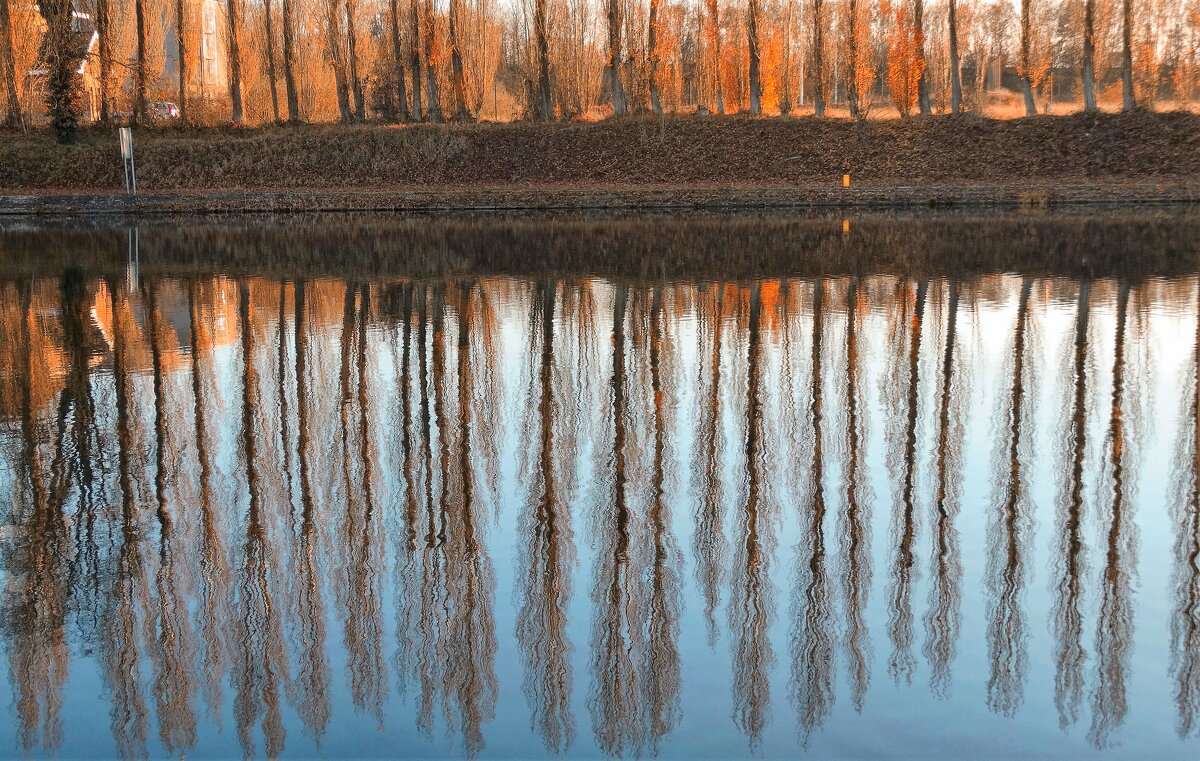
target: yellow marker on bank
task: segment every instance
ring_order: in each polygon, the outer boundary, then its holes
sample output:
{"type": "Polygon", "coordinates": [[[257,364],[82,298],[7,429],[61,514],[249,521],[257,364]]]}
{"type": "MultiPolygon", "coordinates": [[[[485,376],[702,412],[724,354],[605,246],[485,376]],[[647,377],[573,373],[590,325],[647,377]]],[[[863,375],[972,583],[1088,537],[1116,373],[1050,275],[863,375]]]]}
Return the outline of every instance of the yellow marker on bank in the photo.
{"type": "Polygon", "coordinates": [[[844,188],[849,188],[851,185],[851,178],[849,174],[844,174],[842,179],[844,188]]]}

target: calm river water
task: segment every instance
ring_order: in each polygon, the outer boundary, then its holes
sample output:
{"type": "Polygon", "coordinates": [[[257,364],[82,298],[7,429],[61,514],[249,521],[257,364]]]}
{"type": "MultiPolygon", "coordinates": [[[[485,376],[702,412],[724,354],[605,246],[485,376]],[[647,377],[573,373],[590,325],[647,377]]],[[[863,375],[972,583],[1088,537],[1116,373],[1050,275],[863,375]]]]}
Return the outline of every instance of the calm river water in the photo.
{"type": "Polygon", "coordinates": [[[1109,212],[839,217],[724,216],[164,220],[133,225],[0,222],[0,627],[8,701],[0,701],[0,754],[67,757],[840,756],[1195,758],[1200,748],[1200,212],[1109,212]]]}

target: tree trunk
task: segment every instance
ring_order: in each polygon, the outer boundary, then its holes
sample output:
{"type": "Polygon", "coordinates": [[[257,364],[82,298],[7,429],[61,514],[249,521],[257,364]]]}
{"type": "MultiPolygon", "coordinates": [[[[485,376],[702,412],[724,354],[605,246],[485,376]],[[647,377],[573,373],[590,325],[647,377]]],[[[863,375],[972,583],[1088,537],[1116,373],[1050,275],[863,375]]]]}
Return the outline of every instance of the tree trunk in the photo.
{"type": "Polygon", "coordinates": [[[264,26],[267,70],[274,122],[277,123],[281,122],[277,88],[277,74],[274,50],[274,42],[272,8],[271,0],[264,0],[264,26]]]}
{"type": "Polygon", "coordinates": [[[43,0],[38,6],[46,24],[44,48],[47,68],[46,102],[51,128],[60,144],[73,143],[76,137],[78,119],[76,103],[76,79],[71,37],[72,5],[71,0],[43,0]]]}
{"type": "Polygon", "coordinates": [[[365,101],[362,83],[358,70],[357,39],[356,31],[357,5],[356,0],[345,0],[346,19],[347,25],[346,29],[349,79],[354,101],[354,115],[356,120],[361,121],[365,119],[365,101]]]}
{"type": "Polygon", "coordinates": [[[1084,28],[1082,74],[1082,82],[1084,109],[1086,113],[1094,113],[1097,109],[1095,89],[1094,63],[1095,45],[1094,15],[1095,16],[1094,0],[1084,0],[1084,28]]]}
{"type": "Polygon", "coordinates": [[[847,94],[850,116],[856,120],[861,119],[862,114],[860,106],[857,77],[859,56],[858,45],[858,9],[857,0],[848,0],[848,57],[847,66],[849,73],[847,83],[847,94]]]}
{"type": "Polygon", "coordinates": [[[553,120],[554,114],[549,69],[549,59],[546,18],[545,0],[534,0],[534,26],[538,73],[538,83],[534,94],[533,113],[536,120],[553,120]]]}
{"type": "Polygon", "coordinates": [[[457,4],[456,0],[449,0],[448,21],[449,42],[451,50],[451,72],[454,103],[454,118],[459,121],[468,121],[472,118],[466,103],[466,90],[464,66],[459,37],[457,4]]]}
{"type": "Polygon", "coordinates": [[[749,67],[749,112],[753,115],[761,115],[762,107],[761,101],[760,54],[757,25],[758,9],[758,0],[749,0],[747,10],[748,47],[749,67]]]}
{"type": "Polygon", "coordinates": [[[410,65],[413,94],[412,117],[415,121],[420,121],[422,117],[422,82],[421,47],[420,14],[418,0],[410,0],[410,28],[411,50],[410,65]]]}
{"type": "Polygon", "coordinates": [[[423,11],[424,40],[423,41],[426,83],[425,84],[429,120],[435,123],[442,122],[442,117],[437,82],[437,75],[433,53],[436,32],[434,20],[432,0],[424,0],[423,11]]]}
{"type": "Polygon", "coordinates": [[[188,121],[187,98],[187,91],[188,75],[186,38],[187,22],[185,11],[184,0],[175,0],[176,31],[177,43],[177,64],[179,81],[178,86],[178,107],[181,121],[188,121]]]}
{"type": "Polygon", "coordinates": [[[951,96],[951,112],[955,115],[960,115],[962,107],[962,93],[961,68],[958,45],[957,10],[957,0],[949,0],[948,13],[949,39],[949,53],[951,96]]]}
{"type": "Polygon", "coordinates": [[[145,0],[135,0],[135,24],[136,58],[134,78],[134,100],[133,119],[134,123],[147,123],[150,119],[147,101],[146,58],[145,0]]]}
{"type": "Polygon", "coordinates": [[[1020,34],[1021,64],[1020,78],[1025,105],[1026,115],[1031,116],[1036,115],[1037,111],[1032,90],[1031,71],[1031,0],[1021,0],[1021,27],[1020,34]]]}
{"type": "Polygon", "coordinates": [[[707,34],[712,60],[712,86],[715,91],[714,100],[709,102],[715,105],[716,114],[724,114],[724,107],[721,68],[721,58],[719,8],[719,0],[706,0],[707,14],[706,13],[707,34]]]}
{"type": "Polygon", "coordinates": [[[400,27],[401,23],[400,16],[399,0],[390,0],[391,29],[390,29],[393,58],[394,75],[396,79],[397,111],[396,115],[399,121],[408,121],[408,98],[405,80],[404,62],[400,27]]]}
{"type": "Polygon", "coordinates": [[[18,95],[15,62],[12,40],[12,24],[9,4],[9,0],[0,0],[0,74],[3,78],[6,92],[6,108],[3,126],[15,127],[21,124],[22,118],[18,95]]]}
{"type": "Polygon", "coordinates": [[[814,0],[813,9],[813,92],[814,114],[818,117],[823,117],[825,113],[824,80],[823,29],[823,0],[814,0]]]}
{"type": "Polygon", "coordinates": [[[1122,17],[1123,15],[1122,43],[1123,47],[1122,54],[1123,110],[1130,111],[1136,108],[1136,100],[1134,88],[1132,54],[1132,0],[1123,0],[1122,17]]]}
{"type": "Polygon", "coordinates": [[[347,124],[353,121],[353,115],[350,104],[350,96],[346,77],[342,43],[341,8],[341,0],[327,0],[327,28],[329,57],[335,80],[335,87],[339,110],[339,118],[342,123],[347,124]]]}
{"type": "MultiPolygon", "coordinates": [[[[227,11],[229,55],[229,69],[231,104],[231,120],[234,125],[241,125],[244,120],[244,116],[241,83],[241,70],[239,36],[239,11],[238,0],[228,0],[227,11]]],[[[138,0],[139,5],[143,0],[138,0]]]]}
{"type": "Polygon", "coordinates": [[[291,0],[282,0],[283,46],[283,63],[288,115],[288,123],[295,124],[300,122],[299,99],[294,67],[295,63],[293,30],[294,22],[291,0]]]}
{"type": "Polygon", "coordinates": [[[620,74],[620,68],[622,48],[621,33],[621,21],[619,5],[619,0],[607,0],[606,9],[608,32],[608,60],[605,75],[609,82],[611,99],[614,115],[618,116],[626,114],[627,109],[620,74]]]}
{"type": "Polygon", "coordinates": [[[661,0],[650,0],[649,4],[647,45],[648,83],[650,106],[654,114],[662,114],[661,100],[658,86],[659,66],[658,44],[659,8],[661,0]]]}
{"type": "MultiPolygon", "coordinates": [[[[111,34],[111,20],[109,0],[97,0],[96,7],[96,27],[98,40],[99,78],[98,84],[100,98],[99,123],[108,123],[111,117],[109,88],[111,79],[112,49],[111,34]]],[[[1,3],[8,0],[0,0],[1,3]]]]}
{"type": "Polygon", "coordinates": [[[918,103],[921,115],[928,116],[931,112],[931,101],[929,89],[929,81],[926,69],[926,60],[924,44],[923,0],[915,0],[914,7],[915,47],[916,65],[920,67],[920,76],[918,80],[918,103]]]}

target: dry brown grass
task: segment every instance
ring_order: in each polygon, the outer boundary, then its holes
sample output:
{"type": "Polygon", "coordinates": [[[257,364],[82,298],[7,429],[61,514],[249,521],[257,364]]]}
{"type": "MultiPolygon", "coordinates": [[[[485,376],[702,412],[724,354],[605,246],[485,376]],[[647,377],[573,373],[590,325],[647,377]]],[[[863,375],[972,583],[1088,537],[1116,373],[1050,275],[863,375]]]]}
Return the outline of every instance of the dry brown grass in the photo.
{"type": "MultiPolygon", "coordinates": [[[[248,129],[164,129],[140,131],[135,138],[140,186],[144,190],[360,188],[573,187],[826,185],[851,172],[856,186],[881,187],[915,185],[1192,180],[1200,176],[1200,116],[1189,113],[1139,113],[1055,116],[997,120],[969,116],[875,120],[860,124],[843,119],[715,117],[622,118],[590,123],[529,124],[525,123],[396,127],[374,126],[315,126],[248,129]]],[[[87,130],[78,146],[60,147],[46,134],[6,134],[0,141],[0,189],[23,191],[119,189],[122,177],[114,136],[109,130],[87,130]]]]}

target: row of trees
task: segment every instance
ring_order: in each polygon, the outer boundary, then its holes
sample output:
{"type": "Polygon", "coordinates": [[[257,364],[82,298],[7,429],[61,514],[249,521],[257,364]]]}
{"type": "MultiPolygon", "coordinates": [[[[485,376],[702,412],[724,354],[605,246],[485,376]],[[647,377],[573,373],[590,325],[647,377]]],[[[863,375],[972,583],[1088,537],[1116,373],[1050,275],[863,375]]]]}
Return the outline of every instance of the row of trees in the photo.
{"type": "MultiPolygon", "coordinates": [[[[138,122],[150,119],[149,100],[156,96],[176,99],[186,119],[242,122],[554,118],[696,109],[710,112],[787,113],[808,106],[819,117],[835,105],[859,119],[883,104],[903,114],[982,109],[987,84],[1019,90],[1025,114],[1059,98],[1081,100],[1088,111],[1119,92],[1123,109],[1166,97],[1183,103],[1195,98],[1200,60],[1200,0],[1112,0],[745,0],[526,0],[512,6],[491,0],[224,0],[221,25],[223,85],[215,101],[192,108],[193,82],[206,64],[199,56],[199,0],[78,0],[93,17],[100,41],[91,51],[104,120],[112,116],[111,103],[122,100],[138,122]]],[[[6,94],[6,122],[17,123],[39,85],[55,124],[68,127],[73,109],[72,0],[0,0],[0,83],[6,94]],[[35,66],[40,28],[47,29],[45,77],[35,83],[24,75],[35,66]]]]}

